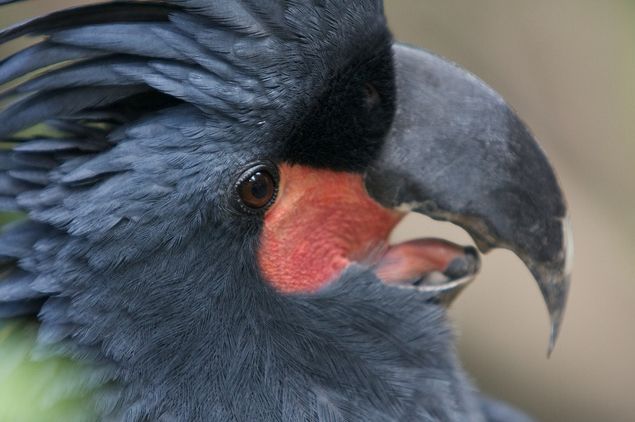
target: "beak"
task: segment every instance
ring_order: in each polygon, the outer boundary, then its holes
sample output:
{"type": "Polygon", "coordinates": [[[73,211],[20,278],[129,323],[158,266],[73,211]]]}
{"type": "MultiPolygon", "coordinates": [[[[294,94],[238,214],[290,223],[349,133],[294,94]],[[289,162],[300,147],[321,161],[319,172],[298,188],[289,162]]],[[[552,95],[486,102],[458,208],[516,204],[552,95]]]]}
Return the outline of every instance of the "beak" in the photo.
{"type": "Polygon", "coordinates": [[[571,232],[564,198],[553,170],[542,150],[527,128],[500,96],[476,77],[452,63],[427,52],[397,43],[394,49],[397,89],[397,110],[393,127],[380,157],[371,167],[366,177],[366,187],[371,196],[384,206],[405,209],[425,214],[437,220],[449,221],[467,230],[483,254],[495,247],[509,249],[522,259],[537,281],[551,318],[550,354],[557,338],[568,294],[572,256],[571,232]]]}

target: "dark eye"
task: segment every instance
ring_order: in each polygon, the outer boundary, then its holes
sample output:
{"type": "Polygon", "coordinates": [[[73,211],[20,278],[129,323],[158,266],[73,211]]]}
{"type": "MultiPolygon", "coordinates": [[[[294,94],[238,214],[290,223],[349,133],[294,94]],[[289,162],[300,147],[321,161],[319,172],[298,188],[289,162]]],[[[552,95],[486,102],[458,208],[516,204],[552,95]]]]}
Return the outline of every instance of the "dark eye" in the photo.
{"type": "Polygon", "coordinates": [[[237,192],[242,210],[249,212],[264,210],[273,204],[277,195],[278,189],[278,174],[274,165],[260,164],[249,169],[242,175],[237,184],[237,192]]]}
{"type": "Polygon", "coordinates": [[[381,102],[381,96],[379,92],[375,86],[371,83],[365,83],[363,87],[364,98],[366,107],[370,110],[378,106],[381,102]]]}

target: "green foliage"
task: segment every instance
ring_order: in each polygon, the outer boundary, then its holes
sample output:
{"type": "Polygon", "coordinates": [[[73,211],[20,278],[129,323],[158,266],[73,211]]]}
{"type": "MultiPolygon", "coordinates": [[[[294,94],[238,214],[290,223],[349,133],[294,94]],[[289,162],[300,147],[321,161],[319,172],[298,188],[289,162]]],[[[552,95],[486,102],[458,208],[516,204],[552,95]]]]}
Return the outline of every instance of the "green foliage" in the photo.
{"type": "Polygon", "coordinates": [[[0,213],[0,227],[1,227],[11,222],[13,222],[21,219],[25,217],[23,213],[15,212],[12,213],[0,213]]]}
{"type": "Polygon", "coordinates": [[[29,320],[0,324],[0,422],[81,421],[90,421],[95,419],[88,406],[89,402],[84,391],[78,388],[77,380],[82,378],[84,369],[68,360],[56,359],[36,360],[31,356],[37,334],[37,325],[29,320]]]}

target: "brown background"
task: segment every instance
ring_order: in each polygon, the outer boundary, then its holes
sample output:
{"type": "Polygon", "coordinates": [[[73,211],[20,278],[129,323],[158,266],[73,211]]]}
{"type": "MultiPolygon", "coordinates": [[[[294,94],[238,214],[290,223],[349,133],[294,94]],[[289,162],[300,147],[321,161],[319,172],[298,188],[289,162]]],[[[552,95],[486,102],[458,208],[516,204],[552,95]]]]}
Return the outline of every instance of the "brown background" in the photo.
{"type": "MultiPolygon", "coordinates": [[[[548,332],[548,319],[539,294],[526,268],[510,253],[498,250],[485,257],[482,275],[454,305],[453,315],[459,336],[460,351],[468,371],[482,389],[523,407],[543,421],[635,421],[635,262],[635,3],[627,0],[385,0],[389,20],[397,38],[432,50],[470,69],[504,95],[535,132],[554,163],[569,201],[575,231],[576,263],[568,311],[558,347],[549,361],[545,356],[548,332]]],[[[396,237],[443,236],[465,244],[470,240],[460,229],[420,217],[409,219],[396,237]]],[[[65,5],[86,3],[86,1],[37,0],[1,9],[0,26],[65,5]]],[[[9,50],[0,48],[0,57],[9,50]]]]}

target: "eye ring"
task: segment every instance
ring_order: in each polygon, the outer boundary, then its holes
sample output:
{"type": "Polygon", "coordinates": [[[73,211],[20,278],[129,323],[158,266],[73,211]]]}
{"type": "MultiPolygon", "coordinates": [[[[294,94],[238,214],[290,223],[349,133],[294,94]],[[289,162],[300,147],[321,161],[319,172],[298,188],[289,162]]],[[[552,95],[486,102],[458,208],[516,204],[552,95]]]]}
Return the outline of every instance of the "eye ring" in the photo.
{"type": "Polygon", "coordinates": [[[279,187],[279,172],[277,166],[269,162],[260,162],[250,165],[240,176],[235,184],[234,191],[234,202],[237,209],[242,213],[251,215],[263,213],[272,206],[277,198],[279,187]]]}

